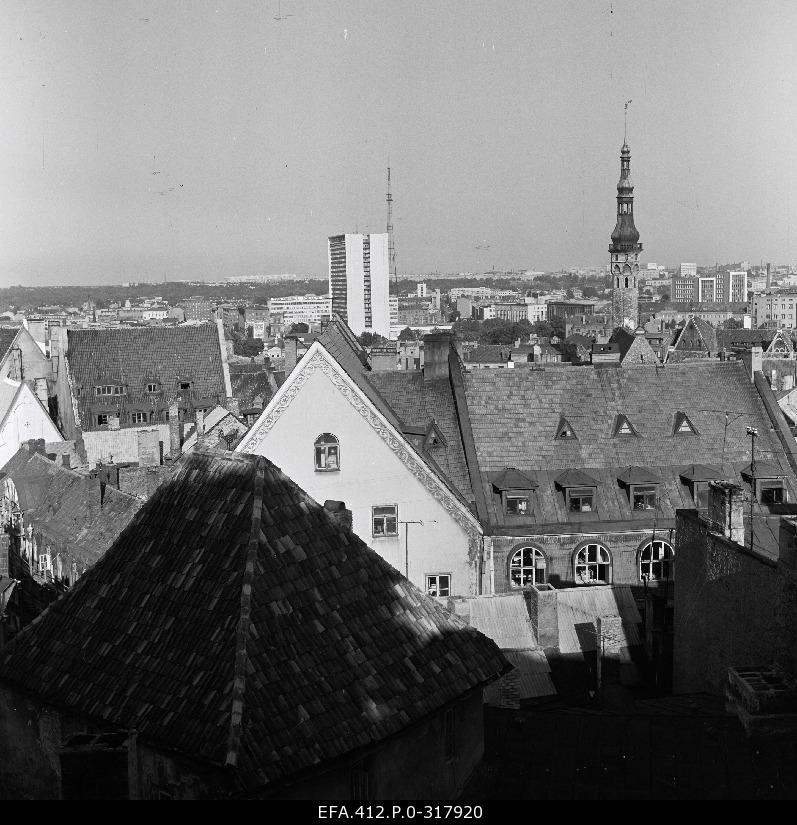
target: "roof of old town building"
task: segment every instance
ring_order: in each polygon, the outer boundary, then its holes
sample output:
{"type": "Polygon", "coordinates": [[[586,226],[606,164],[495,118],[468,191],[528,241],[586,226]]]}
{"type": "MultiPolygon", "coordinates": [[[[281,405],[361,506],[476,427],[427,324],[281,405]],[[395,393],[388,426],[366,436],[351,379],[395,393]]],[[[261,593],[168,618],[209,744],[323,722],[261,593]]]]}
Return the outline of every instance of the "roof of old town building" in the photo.
{"type": "Polygon", "coordinates": [[[93,421],[97,412],[124,416],[125,413],[167,410],[171,402],[178,401],[187,408],[196,406],[213,407],[227,396],[225,374],[226,363],[223,358],[216,323],[170,327],[69,330],[67,354],[73,397],[83,430],[94,429],[93,421]],[[127,388],[123,394],[97,395],[95,387],[116,386],[127,388]],[[157,391],[147,392],[148,384],[157,384],[157,391]],[[190,390],[180,390],[180,383],[190,383],[190,390]]]}
{"type": "Polygon", "coordinates": [[[522,533],[537,525],[548,525],[553,532],[573,523],[561,490],[566,486],[590,486],[585,479],[563,479],[564,471],[577,470],[596,482],[596,501],[588,519],[629,524],[652,515],[634,511],[627,491],[630,484],[659,483],[657,518],[672,520],[678,507],[695,507],[689,488],[683,483],[682,474],[700,464],[718,468],[719,478],[739,481],[743,467],[751,462],[748,426],[758,427],[757,454],[780,468],[793,497],[797,494],[794,446],[784,446],[782,427],[778,429],[769,415],[779,415],[773,396],[769,412],[759,388],[741,362],[707,359],[685,364],[623,366],[619,368],[575,367],[569,370],[476,370],[463,374],[468,420],[481,487],[479,515],[483,522],[502,525],[501,529],[522,533]],[[511,467],[537,485],[535,504],[525,515],[505,514],[496,483],[511,467]]]}
{"type": "Polygon", "coordinates": [[[215,766],[230,768],[242,790],[263,787],[396,734],[501,675],[509,666],[494,643],[417,589],[264,457],[196,450],[181,460],[180,472],[160,487],[100,561],[74,587],[0,653],[0,679],[52,705],[94,721],[126,730],[134,728],[143,740],[215,766]]]}

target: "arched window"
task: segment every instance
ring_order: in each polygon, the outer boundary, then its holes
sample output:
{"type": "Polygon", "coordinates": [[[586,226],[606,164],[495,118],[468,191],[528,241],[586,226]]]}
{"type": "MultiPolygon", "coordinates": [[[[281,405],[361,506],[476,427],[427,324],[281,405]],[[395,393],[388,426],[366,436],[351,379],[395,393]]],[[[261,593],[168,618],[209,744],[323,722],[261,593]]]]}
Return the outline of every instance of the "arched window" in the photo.
{"type": "Polygon", "coordinates": [[[315,440],[315,469],[321,471],[338,471],[340,468],[340,454],[339,441],[332,433],[324,433],[315,440]]]}
{"type": "Polygon", "coordinates": [[[510,559],[509,570],[511,587],[522,587],[545,583],[546,573],[546,559],[541,551],[532,547],[523,547],[514,552],[510,559]]]}
{"type": "Polygon", "coordinates": [[[575,556],[575,579],[577,584],[594,583],[611,583],[612,573],[612,563],[610,553],[603,545],[595,543],[589,543],[578,550],[575,556]]]}
{"type": "Polygon", "coordinates": [[[628,277],[625,277],[624,282],[625,280],[625,287],[628,288],[629,284],[628,277]]]}
{"type": "Polygon", "coordinates": [[[648,581],[672,580],[674,572],[674,552],[672,546],[667,542],[656,540],[646,544],[641,550],[639,556],[640,579],[644,580],[646,576],[648,581]]]}

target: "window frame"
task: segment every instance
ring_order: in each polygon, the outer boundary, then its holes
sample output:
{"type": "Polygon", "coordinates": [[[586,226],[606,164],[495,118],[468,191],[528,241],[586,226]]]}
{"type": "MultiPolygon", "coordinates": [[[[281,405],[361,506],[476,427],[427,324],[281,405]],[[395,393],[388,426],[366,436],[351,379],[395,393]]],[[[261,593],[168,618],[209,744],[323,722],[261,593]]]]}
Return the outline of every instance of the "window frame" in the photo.
{"type": "Polygon", "coordinates": [[[524,517],[530,515],[531,505],[530,496],[526,494],[512,493],[506,493],[504,496],[504,510],[507,515],[518,516],[524,517]],[[525,509],[521,512],[522,508],[514,511],[510,510],[510,501],[515,502],[525,502],[525,509]]]}
{"type": "Polygon", "coordinates": [[[146,384],[146,392],[151,394],[152,393],[156,393],[160,391],[160,384],[151,382],[146,384]]]}
{"type": "Polygon", "coordinates": [[[425,593],[431,596],[439,598],[451,596],[451,573],[433,573],[425,575],[426,587],[425,593]],[[440,579],[447,579],[447,583],[444,588],[440,583],[440,579]],[[430,583],[434,578],[435,584],[433,585],[430,583]],[[434,587],[435,593],[430,592],[434,587]],[[445,589],[446,592],[439,592],[445,589]]]}
{"type": "Polygon", "coordinates": [[[314,466],[315,472],[340,472],[340,441],[333,433],[325,432],[318,436],[314,442],[314,466]],[[335,460],[335,466],[330,466],[330,457],[334,452],[335,460]],[[323,454],[323,465],[319,460],[323,454]],[[326,437],[333,440],[322,440],[326,437]],[[323,449],[323,453],[318,452],[323,449]]]}
{"type": "Polygon", "coordinates": [[[398,537],[398,505],[394,504],[384,505],[376,505],[372,506],[372,516],[371,520],[372,528],[372,538],[393,538],[398,537]],[[388,532],[388,519],[393,519],[395,522],[395,532],[388,532]],[[377,519],[383,520],[383,532],[376,532],[377,519]],[[394,514],[382,513],[377,514],[376,510],[387,510],[392,509],[394,514]]]}
{"type": "Polygon", "coordinates": [[[574,514],[595,513],[595,502],[597,491],[596,487],[583,486],[581,487],[565,487],[565,506],[568,514],[574,514]],[[588,509],[584,509],[583,506],[576,509],[571,506],[571,501],[589,498],[592,506],[588,509]]]}
{"type": "Polygon", "coordinates": [[[577,585],[602,584],[611,584],[613,577],[613,558],[610,550],[600,542],[585,542],[575,549],[573,556],[573,567],[574,579],[577,585]],[[596,567],[596,577],[584,579],[583,575],[579,576],[579,568],[585,568],[587,573],[591,567],[596,567]],[[589,550],[592,546],[596,548],[596,561],[589,561],[589,550]],[[606,567],[609,575],[602,579],[598,575],[601,567],[606,567]],[[607,561],[601,561],[601,550],[607,555],[607,561]],[[579,564],[579,557],[584,553],[584,561],[579,564]]]}
{"type": "Polygon", "coordinates": [[[666,582],[674,580],[674,549],[670,542],[659,539],[652,539],[643,543],[638,552],[637,564],[639,580],[645,582],[644,574],[647,572],[647,582],[666,582]],[[657,559],[652,559],[653,545],[660,545],[662,549],[667,548],[670,556],[657,559]],[[670,566],[668,575],[663,575],[653,576],[653,570],[655,565],[664,566],[665,564],[670,566]],[[651,557],[645,560],[644,556],[649,549],[651,557]],[[643,569],[643,565],[647,566],[647,571],[643,569]]]}
{"type": "Polygon", "coordinates": [[[646,512],[658,510],[659,491],[658,489],[659,485],[655,483],[640,483],[629,485],[629,501],[632,512],[646,512]],[[635,502],[635,496],[646,496],[653,495],[653,506],[636,507],[635,502]]]}
{"type": "Polygon", "coordinates": [[[507,574],[510,589],[518,589],[547,583],[548,560],[544,552],[534,545],[524,544],[513,548],[507,559],[507,574]],[[524,556],[525,552],[530,552],[531,563],[526,565],[524,556]],[[519,574],[519,581],[515,581],[513,573],[519,574]],[[539,558],[542,562],[542,566],[536,565],[539,558]],[[517,557],[521,560],[519,564],[514,563],[517,557]],[[538,580],[538,570],[542,571],[538,580]],[[530,574],[531,581],[526,580],[530,574]]]}
{"type": "Polygon", "coordinates": [[[130,419],[132,424],[145,424],[149,423],[149,418],[147,413],[142,411],[135,411],[130,413],[130,419]],[[139,416],[143,417],[143,420],[137,420],[138,415],[139,416]]]}
{"type": "Polygon", "coordinates": [[[788,503],[788,492],[785,484],[782,479],[756,479],[756,498],[759,503],[767,505],[778,505],[788,503]],[[775,491],[780,491],[780,501],[766,501],[764,495],[775,491]]]}
{"type": "Polygon", "coordinates": [[[96,421],[96,426],[108,426],[109,424],[110,413],[95,413],[96,421]],[[100,419],[106,419],[103,421],[100,419]]]}

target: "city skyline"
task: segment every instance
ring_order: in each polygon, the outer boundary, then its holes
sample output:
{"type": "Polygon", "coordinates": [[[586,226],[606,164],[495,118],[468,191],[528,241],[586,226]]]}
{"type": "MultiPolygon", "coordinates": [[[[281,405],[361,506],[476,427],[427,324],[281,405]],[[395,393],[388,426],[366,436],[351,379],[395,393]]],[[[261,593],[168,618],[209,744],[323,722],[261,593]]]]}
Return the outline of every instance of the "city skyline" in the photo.
{"type": "Polygon", "coordinates": [[[2,103],[7,123],[0,160],[5,197],[0,205],[0,286],[224,277],[293,271],[324,278],[329,234],[386,231],[386,167],[390,158],[398,274],[486,270],[492,267],[555,270],[579,262],[603,264],[614,220],[618,152],[623,140],[623,104],[630,99],[628,129],[637,225],[645,243],[643,262],[797,261],[790,190],[797,184],[797,148],[789,138],[797,126],[794,98],[796,9],[787,3],[628,4],[433,3],[416,9],[371,2],[316,4],[299,1],[234,3],[71,2],[35,10],[22,2],[3,3],[2,103]]]}

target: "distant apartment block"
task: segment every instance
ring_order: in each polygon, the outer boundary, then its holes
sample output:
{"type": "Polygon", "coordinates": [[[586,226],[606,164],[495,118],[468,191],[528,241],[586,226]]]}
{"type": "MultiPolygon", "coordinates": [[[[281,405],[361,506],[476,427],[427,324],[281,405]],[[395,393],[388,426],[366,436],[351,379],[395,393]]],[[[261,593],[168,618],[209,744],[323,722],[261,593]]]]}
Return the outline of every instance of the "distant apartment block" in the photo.
{"type": "MultiPolygon", "coordinates": [[[[296,323],[319,324],[324,316],[331,317],[332,313],[332,298],[328,296],[321,296],[309,294],[302,296],[290,296],[278,298],[274,298],[269,301],[269,313],[282,313],[285,323],[296,323]]],[[[249,314],[247,310],[247,318],[249,314]]]]}
{"type": "Polygon", "coordinates": [[[697,273],[697,267],[696,263],[680,263],[680,275],[683,277],[696,277],[697,273]]]}
{"type": "Polygon", "coordinates": [[[375,332],[387,337],[390,331],[388,244],[388,233],[373,234],[345,234],[328,237],[329,277],[332,311],[343,319],[357,336],[366,331],[375,332]]]}
{"type": "Polygon", "coordinates": [[[562,317],[564,318],[585,315],[590,315],[594,313],[595,305],[595,301],[551,301],[547,303],[547,320],[551,320],[556,317],[562,317]]]}
{"type": "Polygon", "coordinates": [[[764,326],[768,328],[783,328],[792,329],[797,328],[797,309],[795,305],[797,297],[797,292],[766,292],[753,295],[752,322],[754,327],[764,326]]]}
{"type": "Polygon", "coordinates": [[[672,280],[672,300],[676,302],[689,303],[746,303],[748,286],[747,272],[743,270],[722,271],[708,276],[675,276],[672,280]]]}
{"type": "Polygon", "coordinates": [[[202,298],[189,298],[178,303],[178,306],[183,309],[186,321],[196,321],[200,322],[209,321],[214,319],[215,303],[209,300],[202,298]]]}

